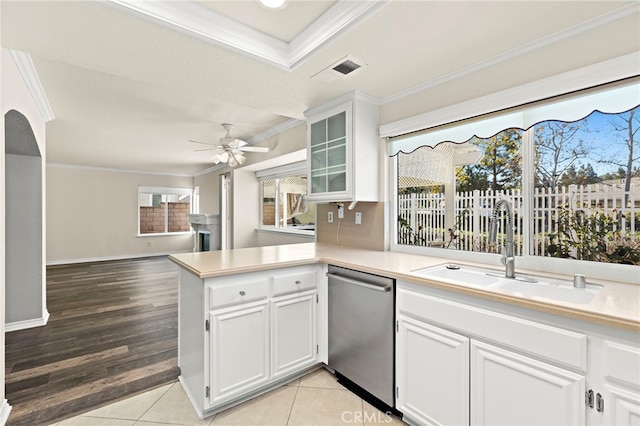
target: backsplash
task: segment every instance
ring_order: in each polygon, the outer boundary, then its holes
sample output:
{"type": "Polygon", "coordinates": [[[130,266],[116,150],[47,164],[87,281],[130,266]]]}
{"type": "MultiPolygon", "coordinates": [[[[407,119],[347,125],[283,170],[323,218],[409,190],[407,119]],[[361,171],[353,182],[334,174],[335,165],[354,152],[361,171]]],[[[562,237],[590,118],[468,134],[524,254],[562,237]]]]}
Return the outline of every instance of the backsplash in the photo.
{"type": "Polygon", "coordinates": [[[359,202],[352,211],[347,209],[348,201],[344,205],[344,219],[338,219],[337,203],[317,204],[317,241],[351,247],[376,250],[384,250],[384,226],[385,222],[383,202],[359,202]],[[355,225],[356,212],[360,212],[362,216],[362,224],[355,225]],[[328,215],[329,211],[333,212],[334,219],[332,224],[328,222],[328,215]]]}

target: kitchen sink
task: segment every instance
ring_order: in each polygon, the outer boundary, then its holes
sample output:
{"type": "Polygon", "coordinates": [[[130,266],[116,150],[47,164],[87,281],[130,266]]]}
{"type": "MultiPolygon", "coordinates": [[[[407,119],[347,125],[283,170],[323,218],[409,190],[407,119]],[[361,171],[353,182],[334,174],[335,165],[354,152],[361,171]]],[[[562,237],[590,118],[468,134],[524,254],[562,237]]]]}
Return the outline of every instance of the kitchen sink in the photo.
{"type": "Polygon", "coordinates": [[[529,283],[512,280],[501,283],[497,288],[520,295],[530,297],[541,297],[549,299],[579,304],[587,304],[596,296],[603,287],[596,284],[586,284],[585,288],[575,288],[571,281],[559,280],[540,279],[537,283],[529,283]]]}
{"type": "Polygon", "coordinates": [[[493,287],[503,282],[506,278],[503,276],[499,276],[500,271],[455,264],[444,264],[436,266],[412,271],[413,274],[426,278],[453,284],[477,287],[493,287]]]}
{"type": "Polygon", "coordinates": [[[412,271],[415,275],[429,279],[457,285],[481,288],[490,288],[511,293],[518,296],[527,297],[539,297],[554,300],[579,304],[589,303],[598,293],[602,289],[601,285],[587,283],[584,288],[575,288],[572,281],[556,279],[546,277],[527,275],[518,275],[514,278],[506,278],[503,271],[487,268],[474,267],[449,263],[412,271]]]}

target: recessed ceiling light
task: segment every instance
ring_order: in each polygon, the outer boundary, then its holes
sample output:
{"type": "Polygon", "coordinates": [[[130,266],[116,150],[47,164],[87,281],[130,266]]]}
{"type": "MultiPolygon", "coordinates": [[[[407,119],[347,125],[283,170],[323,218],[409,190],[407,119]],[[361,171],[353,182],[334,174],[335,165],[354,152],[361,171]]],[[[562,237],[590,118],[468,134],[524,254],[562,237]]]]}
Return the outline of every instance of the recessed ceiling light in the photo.
{"type": "Polygon", "coordinates": [[[259,3],[265,7],[271,9],[280,9],[285,7],[288,1],[289,0],[258,0],[259,3]]]}

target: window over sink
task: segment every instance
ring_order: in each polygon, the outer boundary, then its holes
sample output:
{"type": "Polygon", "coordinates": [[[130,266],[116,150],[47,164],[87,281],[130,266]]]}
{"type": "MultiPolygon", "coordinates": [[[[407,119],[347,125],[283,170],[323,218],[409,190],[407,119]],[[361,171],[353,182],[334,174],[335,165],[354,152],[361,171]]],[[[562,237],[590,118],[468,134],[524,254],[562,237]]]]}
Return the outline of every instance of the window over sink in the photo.
{"type": "MultiPolygon", "coordinates": [[[[489,224],[496,201],[506,199],[513,207],[515,253],[531,265],[541,264],[538,258],[618,264],[640,265],[640,115],[640,84],[636,79],[555,98],[391,139],[389,145],[394,182],[395,242],[392,247],[401,251],[440,250],[480,253],[495,253],[503,244],[492,244],[488,242],[489,224]]],[[[505,235],[506,218],[499,214],[501,238],[505,235]]]]}

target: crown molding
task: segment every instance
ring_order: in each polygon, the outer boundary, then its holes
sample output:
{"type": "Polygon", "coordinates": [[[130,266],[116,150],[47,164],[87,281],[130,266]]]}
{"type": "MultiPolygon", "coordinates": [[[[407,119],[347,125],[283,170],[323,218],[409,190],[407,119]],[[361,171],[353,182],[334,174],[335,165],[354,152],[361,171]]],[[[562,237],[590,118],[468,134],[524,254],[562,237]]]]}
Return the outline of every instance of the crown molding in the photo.
{"type": "Polygon", "coordinates": [[[192,177],[196,177],[208,174],[217,170],[230,169],[227,163],[222,163],[205,169],[195,173],[192,177]]]}
{"type": "Polygon", "coordinates": [[[127,0],[107,0],[107,3],[123,11],[152,21],[210,43],[226,48],[290,72],[303,63],[311,55],[386,4],[388,0],[375,0],[367,2],[359,2],[339,0],[321,16],[289,43],[283,41],[242,24],[212,10],[191,1],[162,2],[127,0]]]}
{"type": "Polygon", "coordinates": [[[139,170],[125,169],[111,168],[92,166],[79,165],[59,163],[46,163],[46,167],[73,169],[95,171],[107,172],[126,173],[136,174],[151,175],[170,176],[175,177],[185,177],[190,178],[195,176],[192,174],[187,174],[159,172],[155,172],[139,170]]]}
{"type": "Polygon", "coordinates": [[[306,120],[290,119],[263,132],[246,139],[247,144],[252,145],[259,142],[267,139],[302,124],[306,122],[306,120]]]}
{"type": "Polygon", "coordinates": [[[36,70],[30,55],[24,52],[8,49],[11,56],[26,86],[38,108],[45,123],[50,121],[55,118],[47,97],[36,70]]]}
{"type": "Polygon", "coordinates": [[[584,32],[588,31],[637,13],[640,8],[640,3],[633,2],[612,11],[573,26],[551,34],[524,45],[500,54],[488,59],[457,70],[439,77],[426,81],[416,86],[381,99],[381,104],[387,104],[421,92],[426,90],[473,73],[489,67],[515,58],[546,46],[551,45],[584,32]]]}

